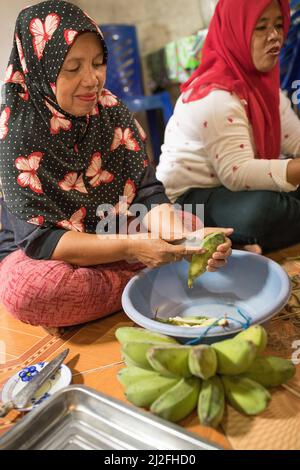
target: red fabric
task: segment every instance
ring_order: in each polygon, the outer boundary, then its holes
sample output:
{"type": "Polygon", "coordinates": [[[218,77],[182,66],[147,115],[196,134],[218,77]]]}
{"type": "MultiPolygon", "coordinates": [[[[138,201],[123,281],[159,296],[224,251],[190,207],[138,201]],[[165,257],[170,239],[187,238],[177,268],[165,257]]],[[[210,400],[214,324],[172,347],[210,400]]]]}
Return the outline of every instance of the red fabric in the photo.
{"type": "Polygon", "coordinates": [[[13,316],[25,323],[37,326],[52,327],[58,327],[76,325],[92,321],[121,310],[121,295],[128,281],[145,266],[138,264],[130,265],[124,262],[85,268],[73,266],[64,262],[56,261],[37,261],[26,256],[22,251],[18,250],[4,259],[0,266],[0,301],[13,316]]]}
{"type": "MultiPolygon", "coordinates": [[[[5,258],[0,265],[0,301],[11,314],[22,322],[37,326],[52,327],[59,327],[76,325],[96,320],[121,310],[121,297],[126,284],[144,267],[141,263],[131,264],[120,262],[92,267],[76,267],[62,261],[37,261],[26,256],[22,251],[18,250],[5,258]]],[[[178,215],[184,215],[184,224],[187,230],[195,230],[203,227],[201,221],[188,212],[183,213],[179,212],[178,215]]]]}
{"type": "MultiPolygon", "coordinates": [[[[279,158],[281,143],[281,128],[279,110],[279,97],[280,79],[279,64],[271,71],[267,73],[261,73],[255,67],[252,59],[251,48],[252,35],[255,27],[264,10],[270,5],[271,0],[220,0],[210,25],[208,35],[204,46],[202,63],[188,81],[182,86],[183,102],[195,101],[205,97],[214,89],[219,89],[233,92],[242,99],[246,100],[248,104],[247,109],[248,116],[253,128],[255,142],[259,158],[272,159],[279,158]]],[[[287,36],[290,21],[289,0],[279,0],[284,18],[284,31],[287,36]]]]}

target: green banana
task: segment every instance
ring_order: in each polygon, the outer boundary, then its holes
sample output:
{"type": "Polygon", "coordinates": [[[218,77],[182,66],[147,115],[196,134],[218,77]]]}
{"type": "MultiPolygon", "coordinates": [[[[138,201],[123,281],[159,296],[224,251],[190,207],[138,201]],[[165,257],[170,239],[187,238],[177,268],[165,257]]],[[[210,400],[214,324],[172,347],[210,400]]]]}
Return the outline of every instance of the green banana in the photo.
{"type": "Polygon", "coordinates": [[[169,377],[181,377],[186,378],[191,377],[191,373],[189,369],[188,362],[189,354],[192,349],[192,346],[183,346],[179,345],[175,346],[164,344],[166,345],[155,346],[148,350],[147,355],[148,362],[149,362],[153,369],[159,372],[163,375],[169,377]]]}
{"type": "Polygon", "coordinates": [[[152,404],[150,410],[153,413],[171,422],[177,422],[183,419],[191,413],[196,408],[201,385],[201,381],[196,378],[191,378],[187,379],[181,379],[178,383],[168,390],[156,400],[152,404]]]}
{"type": "Polygon", "coordinates": [[[121,344],[126,343],[133,341],[148,342],[159,343],[167,343],[178,344],[178,342],[173,338],[141,328],[135,327],[121,327],[116,330],[115,335],[118,340],[121,344]]]}
{"type": "Polygon", "coordinates": [[[203,381],[201,389],[199,396],[198,405],[198,414],[201,425],[217,428],[222,420],[224,414],[225,408],[225,394],[223,385],[221,379],[217,376],[216,376],[204,381],[203,381]]]}
{"type": "Polygon", "coordinates": [[[217,247],[225,242],[225,237],[224,233],[220,232],[216,232],[205,237],[202,247],[207,251],[202,254],[193,255],[192,260],[190,264],[189,270],[188,285],[189,288],[192,288],[194,280],[206,272],[207,264],[209,260],[217,249],[217,247]]]}
{"type": "Polygon", "coordinates": [[[257,357],[250,367],[243,375],[251,379],[265,387],[275,387],[280,385],[288,381],[295,375],[296,369],[294,365],[291,361],[279,357],[271,356],[266,357],[257,357]]]}
{"type": "Polygon", "coordinates": [[[264,411],[267,407],[271,399],[270,393],[262,386],[256,382],[246,377],[235,377],[221,376],[224,387],[226,397],[229,403],[238,411],[246,414],[247,415],[256,415],[264,411]]]}
{"type": "Polygon", "coordinates": [[[125,354],[123,350],[121,348],[121,356],[123,360],[127,367],[138,367],[138,366],[129,356],[125,354]]]}
{"type": "Polygon", "coordinates": [[[257,349],[255,345],[250,341],[243,340],[237,341],[234,339],[225,340],[221,342],[212,344],[212,346],[216,352],[217,356],[218,363],[217,372],[223,375],[238,375],[244,373],[251,365],[255,358],[257,353],[257,349]]]}
{"type": "Polygon", "coordinates": [[[144,369],[134,366],[129,366],[131,367],[126,367],[122,369],[118,372],[117,377],[119,381],[123,386],[127,387],[140,381],[150,378],[150,379],[159,376],[159,373],[157,372],[144,369]]]}
{"type": "Polygon", "coordinates": [[[253,342],[257,348],[257,353],[258,355],[262,353],[266,347],[268,339],[266,330],[260,325],[254,325],[236,335],[233,339],[238,341],[241,340],[248,340],[253,342]]]}
{"type": "Polygon", "coordinates": [[[163,377],[158,374],[156,377],[152,377],[141,380],[128,386],[125,390],[125,395],[128,400],[133,404],[141,407],[150,408],[153,402],[170,389],[178,383],[180,379],[173,378],[163,377]]]}
{"type": "MultiPolygon", "coordinates": [[[[149,362],[147,358],[147,352],[153,347],[158,345],[158,343],[147,341],[142,342],[140,341],[131,341],[122,343],[122,353],[123,357],[127,358],[126,363],[129,358],[130,364],[144,369],[148,369],[152,370],[152,367],[149,362]]],[[[160,346],[164,346],[163,342],[160,346]]]]}
{"type": "Polygon", "coordinates": [[[192,375],[199,377],[205,380],[215,375],[217,370],[217,355],[215,351],[212,347],[205,345],[201,345],[192,348],[189,353],[189,357],[188,362],[189,369],[192,375]]]}
{"type": "Polygon", "coordinates": [[[122,347],[122,356],[125,362],[129,366],[134,366],[148,369],[152,369],[146,357],[147,350],[156,345],[167,344],[178,344],[175,339],[167,336],[152,332],[143,328],[131,327],[121,327],[116,330],[115,335],[122,347]]]}

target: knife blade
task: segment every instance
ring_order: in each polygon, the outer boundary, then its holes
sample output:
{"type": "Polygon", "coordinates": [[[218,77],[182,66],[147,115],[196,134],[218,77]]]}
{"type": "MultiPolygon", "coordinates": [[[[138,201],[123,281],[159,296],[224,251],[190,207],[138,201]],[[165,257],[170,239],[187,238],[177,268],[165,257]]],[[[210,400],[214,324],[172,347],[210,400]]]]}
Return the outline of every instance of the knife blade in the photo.
{"type": "Polygon", "coordinates": [[[184,246],[188,248],[197,248],[201,249],[201,248],[203,244],[203,238],[194,236],[190,235],[192,236],[187,236],[179,240],[177,240],[170,242],[173,245],[180,245],[184,246]]]}
{"type": "Polygon", "coordinates": [[[21,409],[25,407],[38,389],[57,371],[69,353],[69,349],[66,349],[51,361],[36,375],[32,379],[22,390],[18,392],[12,400],[5,403],[0,406],[0,417],[5,416],[10,410],[15,409],[21,409]]]}

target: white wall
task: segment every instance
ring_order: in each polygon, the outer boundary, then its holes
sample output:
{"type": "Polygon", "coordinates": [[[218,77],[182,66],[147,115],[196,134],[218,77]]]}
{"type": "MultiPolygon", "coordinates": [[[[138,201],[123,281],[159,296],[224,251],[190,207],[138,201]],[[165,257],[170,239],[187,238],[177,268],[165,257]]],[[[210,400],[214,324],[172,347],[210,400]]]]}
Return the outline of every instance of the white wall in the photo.
{"type": "Polygon", "coordinates": [[[0,45],[1,43],[0,52],[0,80],[3,80],[5,71],[7,66],[9,57],[11,50],[13,41],[13,37],[15,22],[20,11],[27,6],[39,3],[40,0],[0,0],[0,45]]]}
{"type": "Polygon", "coordinates": [[[159,49],[169,42],[177,38],[189,35],[195,32],[204,26],[202,18],[202,7],[201,2],[205,1],[209,3],[212,0],[73,0],[77,5],[84,9],[101,25],[101,23],[120,23],[135,24],[137,27],[141,54],[142,56],[159,49]]]}
{"type": "Polygon", "coordinates": [[[211,18],[215,10],[218,0],[199,0],[200,4],[200,9],[202,18],[205,25],[208,26],[211,18]]]}
{"type": "MultiPolygon", "coordinates": [[[[206,25],[210,17],[212,9],[217,0],[73,0],[73,2],[88,12],[99,23],[125,23],[137,25],[141,54],[142,56],[159,49],[170,41],[193,33],[206,25]]],[[[38,4],[40,0],[0,0],[0,80],[2,79],[7,65],[12,43],[15,22],[20,10],[28,5],[38,4]]]]}

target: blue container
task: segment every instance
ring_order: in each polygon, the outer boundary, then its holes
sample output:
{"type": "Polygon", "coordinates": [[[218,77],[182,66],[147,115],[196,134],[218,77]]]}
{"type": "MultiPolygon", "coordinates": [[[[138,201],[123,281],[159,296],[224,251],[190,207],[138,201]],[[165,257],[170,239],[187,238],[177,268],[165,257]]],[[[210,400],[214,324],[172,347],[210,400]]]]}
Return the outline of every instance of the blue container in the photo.
{"type": "Polygon", "coordinates": [[[189,289],[187,284],[189,265],[186,261],[171,264],[152,270],[146,269],[136,276],[127,284],[122,297],[122,306],[129,318],[139,325],[147,329],[187,341],[200,337],[202,342],[212,342],[221,340],[236,334],[249,324],[257,324],[266,322],[283,308],[289,299],[291,292],[291,285],[288,275],[277,263],[263,256],[243,251],[234,250],[225,267],[214,273],[207,272],[196,280],[193,288],[189,289]],[[208,331],[206,327],[185,327],[166,324],[153,320],[157,311],[158,317],[165,318],[180,316],[206,316],[212,318],[224,318],[225,313],[230,318],[228,327],[215,326],[208,331]]]}

